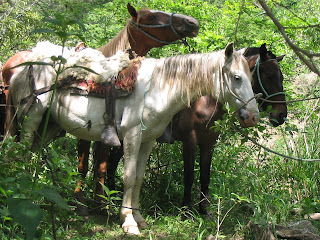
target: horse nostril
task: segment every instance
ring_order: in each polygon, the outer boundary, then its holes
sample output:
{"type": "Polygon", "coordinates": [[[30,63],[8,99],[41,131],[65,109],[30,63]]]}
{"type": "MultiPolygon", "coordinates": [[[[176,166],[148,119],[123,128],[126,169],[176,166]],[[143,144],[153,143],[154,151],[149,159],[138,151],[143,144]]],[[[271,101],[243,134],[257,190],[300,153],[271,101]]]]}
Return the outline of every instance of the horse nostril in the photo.
{"type": "Polygon", "coordinates": [[[284,112],[280,112],[279,114],[279,118],[282,119],[286,118],[287,116],[288,115],[284,112]]]}
{"type": "Polygon", "coordinates": [[[196,24],[188,19],[185,21],[190,25],[194,25],[196,24]]]}
{"type": "Polygon", "coordinates": [[[257,120],[255,116],[252,117],[252,122],[255,122],[253,123],[257,122],[257,120]]]}
{"type": "Polygon", "coordinates": [[[195,19],[189,19],[189,18],[185,20],[187,24],[190,24],[188,25],[192,26],[196,28],[199,28],[199,24],[197,20],[195,19]]]}
{"type": "Polygon", "coordinates": [[[249,114],[248,114],[247,110],[242,108],[242,109],[239,110],[239,118],[243,121],[244,121],[249,118],[249,114]]]}

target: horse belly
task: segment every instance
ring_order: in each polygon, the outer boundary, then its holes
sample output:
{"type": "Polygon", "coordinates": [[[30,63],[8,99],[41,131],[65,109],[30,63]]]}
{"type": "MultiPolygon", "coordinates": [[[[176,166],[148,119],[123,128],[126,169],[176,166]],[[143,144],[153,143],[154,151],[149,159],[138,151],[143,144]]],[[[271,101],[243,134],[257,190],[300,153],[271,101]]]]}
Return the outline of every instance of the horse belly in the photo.
{"type": "Polygon", "coordinates": [[[66,91],[62,91],[56,95],[53,105],[52,110],[52,115],[56,122],[65,130],[78,138],[91,141],[100,141],[102,131],[106,124],[103,116],[105,112],[105,104],[103,99],[91,97],[75,95],[70,95],[70,92],[66,91]]]}

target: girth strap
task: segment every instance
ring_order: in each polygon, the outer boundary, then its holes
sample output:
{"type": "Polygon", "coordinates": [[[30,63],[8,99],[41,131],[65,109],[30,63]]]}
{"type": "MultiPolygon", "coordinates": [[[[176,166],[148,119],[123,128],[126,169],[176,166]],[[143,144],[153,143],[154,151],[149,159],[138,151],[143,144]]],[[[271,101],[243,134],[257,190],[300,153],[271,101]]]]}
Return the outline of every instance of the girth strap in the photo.
{"type": "MultiPolygon", "coordinates": [[[[38,89],[36,89],[34,76],[33,73],[33,66],[31,65],[30,64],[29,69],[28,76],[29,82],[33,90],[33,93],[27,97],[23,98],[20,102],[20,104],[24,104],[26,101],[26,106],[25,106],[21,115],[19,119],[19,122],[22,123],[24,119],[30,108],[38,96],[42,94],[46,93],[54,89],[54,84],[50,86],[45,87],[38,89]]],[[[71,82],[73,79],[72,77],[68,77],[65,79],[61,80],[57,82],[57,88],[59,88],[71,82]]]]}

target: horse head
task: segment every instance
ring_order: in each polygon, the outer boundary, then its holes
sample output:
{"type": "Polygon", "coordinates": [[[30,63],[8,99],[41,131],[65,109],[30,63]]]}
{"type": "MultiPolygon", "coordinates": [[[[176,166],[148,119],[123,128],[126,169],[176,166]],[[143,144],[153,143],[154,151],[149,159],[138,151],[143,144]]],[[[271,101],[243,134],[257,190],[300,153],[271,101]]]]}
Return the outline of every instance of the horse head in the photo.
{"type": "MultiPolygon", "coordinates": [[[[128,10],[131,16],[130,36],[130,43],[133,48],[139,41],[143,41],[145,45],[149,45],[155,47],[160,47],[171,43],[183,38],[190,37],[194,37],[198,35],[199,27],[199,23],[195,18],[188,16],[180,14],[144,9],[138,11],[132,6],[128,2],[127,6],[128,10]]],[[[139,55],[143,55],[146,53],[140,53],[139,50],[135,52],[139,55]]]]}
{"type": "Polygon", "coordinates": [[[285,102],[285,94],[283,91],[283,76],[279,66],[279,62],[284,58],[284,55],[277,57],[269,50],[268,52],[264,43],[259,49],[259,55],[255,55],[248,58],[248,62],[250,67],[251,72],[253,72],[253,91],[256,93],[262,93],[262,98],[258,100],[258,101],[261,106],[262,110],[267,110],[268,106],[271,106],[271,111],[269,116],[270,122],[273,126],[277,126],[283,124],[284,120],[287,116],[287,106],[285,102]]]}
{"type": "Polygon", "coordinates": [[[222,69],[223,75],[223,81],[222,86],[223,92],[222,97],[229,102],[232,107],[237,111],[237,117],[242,127],[250,127],[256,125],[259,119],[259,111],[257,105],[251,86],[251,76],[248,64],[245,58],[241,52],[234,51],[233,43],[229,43],[225,49],[225,64],[222,69]]]}

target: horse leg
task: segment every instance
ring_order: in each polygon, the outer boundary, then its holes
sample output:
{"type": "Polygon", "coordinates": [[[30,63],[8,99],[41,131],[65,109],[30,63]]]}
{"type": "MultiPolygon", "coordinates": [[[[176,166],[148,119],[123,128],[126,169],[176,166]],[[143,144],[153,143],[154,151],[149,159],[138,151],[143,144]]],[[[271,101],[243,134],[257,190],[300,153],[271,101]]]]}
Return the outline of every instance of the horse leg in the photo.
{"type": "Polygon", "coordinates": [[[185,138],[183,142],[183,150],[184,170],[184,195],[182,205],[185,206],[190,207],[191,205],[191,195],[192,187],[194,179],[194,167],[196,152],[196,140],[194,132],[192,133],[191,133],[189,137],[185,138]]]}
{"type": "Polygon", "coordinates": [[[140,150],[138,158],[137,170],[136,185],[134,186],[133,195],[132,205],[133,207],[133,215],[135,220],[138,224],[140,228],[146,228],[147,226],[145,219],[142,216],[139,210],[139,201],[140,191],[143,180],[147,162],[149,158],[151,152],[154,145],[153,141],[141,144],[140,150]]]}
{"type": "Polygon", "coordinates": [[[77,183],[77,186],[75,190],[74,194],[76,197],[79,202],[84,203],[83,198],[82,182],[85,180],[88,170],[88,161],[90,150],[90,146],[91,142],[86,140],[78,139],[77,145],[78,155],[78,172],[79,172],[81,176],[81,181],[80,179],[77,183]]]}
{"type": "MultiPolygon", "coordinates": [[[[43,141],[44,145],[46,145],[53,139],[55,139],[60,136],[63,131],[58,123],[51,117],[50,116],[49,120],[44,137],[43,141]]],[[[45,118],[47,114],[48,111],[47,110],[44,114],[44,116],[38,129],[38,132],[39,134],[35,136],[34,141],[34,147],[38,148],[40,147],[41,137],[42,137],[45,125],[45,118]]]]}
{"type": "Polygon", "coordinates": [[[110,191],[111,190],[115,190],[115,173],[116,171],[121,158],[123,155],[123,145],[120,146],[122,147],[113,147],[110,151],[107,168],[107,185],[110,191]]]}
{"type": "MultiPolygon", "coordinates": [[[[47,109],[43,107],[41,101],[40,102],[38,98],[33,105],[30,108],[26,115],[27,118],[23,120],[22,126],[21,137],[21,141],[23,140],[31,150],[31,151],[35,152],[35,151],[39,150],[39,144],[33,140],[41,136],[42,132],[38,132],[43,116],[44,116],[47,109]],[[34,136],[39,135],[36,137],[34,136]]],[[[21,106],[20,104],[19,109],[21,106]]],[[[24,109],[24,107],[21,108],[24,109]]]]}
{"type": "Polygon", "coordinates": [[[200,150],[200,182],[201,186],[200,199],[199,210],[200,214],[204,214],[208,217],[212,217],[212,213],[209,211],[207,209],[209,205],[209,199],[208,192],[210,181],[210,168],[212,159],[213,149],[213,145],[211,144],[201,144],[200,146],[199,144],[200,150]]]}
{"type": "Polygon", "coordinates": [[[133,201],[133,194],[134,188],[136,184],[137,174],[137,168],[139,151],[141,143],[141,128],[142,127],[138,126],[130,129],[124,136],[123,147],[124,145],[124,171],[123,175],[124,189],[123,197],[122,206],[120,214],[120,220],[123,222],[122,227],[125,232],[132,234],[140,234],[137,223],[134,218],[133,215],[132,205],[133,201]]]}
{"type": "Polygon", "coordinates": [[[95,188],[95,199],[97,200],[101,200],[101,198],[97,195],[104,195],[104,190],[102,185],[105,185],[106,174],[107,170],[107,161],[110,149],[110,147],[106,145],[101,142],[94,142],[93,150],[94,164],[94,178],[96,183],[95,188]]]}

